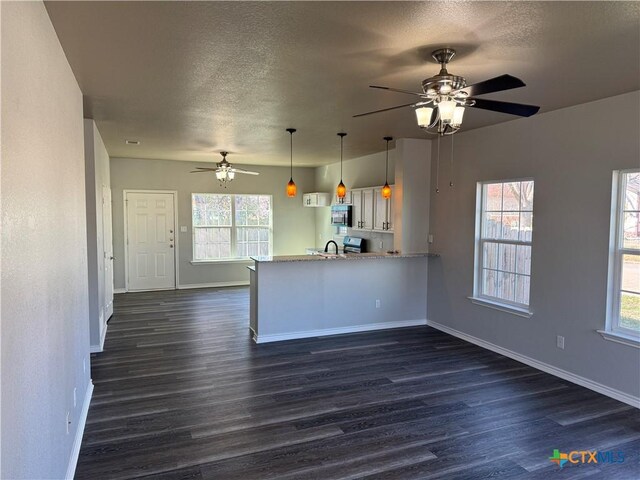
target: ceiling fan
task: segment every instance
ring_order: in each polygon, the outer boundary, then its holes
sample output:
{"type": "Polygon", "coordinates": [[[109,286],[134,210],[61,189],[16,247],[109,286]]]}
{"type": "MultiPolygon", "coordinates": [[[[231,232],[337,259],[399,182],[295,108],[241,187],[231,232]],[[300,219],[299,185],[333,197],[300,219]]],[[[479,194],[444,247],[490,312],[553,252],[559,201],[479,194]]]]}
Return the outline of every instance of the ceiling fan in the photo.
{"type": "Polygon", "coordinates": [[[370,87],[413,95],[419,97],[417,101],[410,103],[355,115],[354,118],[406,107],[414,107],[419,126],[428,132],[440,135],[450,135],[457,132],[461,127],[465,108],[470,107],[510,114],[524,117],[528,117],[538,112],[540,107],[531,105],[521,104],[478,98],[476,96],[518,88],[526,85],[522,80],[507,74],[503,75],[468,86],[464,77],[450,74],[446,67],[456,54],[455,50],[450,48],[442,48],[432,52],[432,58],[442,66],[440,72],[436,75],[422,81],[422,93],[382,86],[370,85],[370,87]]]}
{"type": "Polygon", "coordinates": [[[219,153],[223,156],[222,161],[216,164],[216,168],[196,167],[196,170],[189,172],[192,173],[215,172],[216,177],[220,182],[222,184],[232,181],[235,177],[236,172],[237,173],[253,175],[258,175],[260,173],[233,167],[226,158],[229,152],[223,151],[219,153]]]}

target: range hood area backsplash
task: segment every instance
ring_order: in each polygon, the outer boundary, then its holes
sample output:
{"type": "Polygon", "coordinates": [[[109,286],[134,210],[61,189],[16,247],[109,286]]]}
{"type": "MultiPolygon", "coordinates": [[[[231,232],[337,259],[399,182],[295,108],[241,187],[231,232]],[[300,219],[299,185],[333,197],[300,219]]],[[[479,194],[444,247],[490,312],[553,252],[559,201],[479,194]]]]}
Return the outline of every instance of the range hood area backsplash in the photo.
{"type": "Polygon", "coordinates": [[[363,238],[366,240],[366,251],[375,253],[386,252],[394,249],[394,236],[392,233],[370,232],[350,229],[340,229],[340,233],[334,233],[333,238],[332,239],[342,247],[344,235],[363,238]],[[382,241],[384,247],[380,248],[380,243],[382,241]],[[346,230],[349,232],[347,233],[342,233],[346,230]]]}

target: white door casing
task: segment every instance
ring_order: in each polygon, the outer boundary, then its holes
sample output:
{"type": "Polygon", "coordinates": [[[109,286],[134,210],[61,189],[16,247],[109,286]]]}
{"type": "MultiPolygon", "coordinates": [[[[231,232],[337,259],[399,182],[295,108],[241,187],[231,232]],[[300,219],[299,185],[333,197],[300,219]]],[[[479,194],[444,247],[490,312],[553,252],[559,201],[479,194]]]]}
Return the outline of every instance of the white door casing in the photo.
{"type": "Polygon", "coordinates": [[[111,191],[108,186],[102,185],[102,196],[103,250],[103,262],[104,266],[103,270],[104,280],[104,300],[101,306],[103,314],[103,322],[106,323],[113,313],[113,297],[114,293],[113,278],[113,252],[112,229],[112,212],[111,191]]]}
{"type": "Polygon", "coordinates": [[[130,191],[125,193],[126,225],[126,282],[128,291],[138,291],[168,289],[176,289],[175,242],[176,235],[175,226],[175,192],[136,192],[130,191]]]}

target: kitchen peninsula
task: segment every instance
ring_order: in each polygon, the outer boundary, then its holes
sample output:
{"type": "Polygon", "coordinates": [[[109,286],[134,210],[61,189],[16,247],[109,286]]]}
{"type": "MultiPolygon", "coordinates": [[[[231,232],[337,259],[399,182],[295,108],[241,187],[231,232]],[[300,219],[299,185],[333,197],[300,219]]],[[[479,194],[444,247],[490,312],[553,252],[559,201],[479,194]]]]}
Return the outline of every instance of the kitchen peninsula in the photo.
{"type": "Polygon", "coordinates": [[[250,325],[254,341],[260,343],[354,332],[421,325],[426,325],[427,262],[429,257],[438,255],[425,253],[392,254],[382,253],[364,253],[351,255],[309,255],[252,257],[256,265],[250,268],[250,325]]]}

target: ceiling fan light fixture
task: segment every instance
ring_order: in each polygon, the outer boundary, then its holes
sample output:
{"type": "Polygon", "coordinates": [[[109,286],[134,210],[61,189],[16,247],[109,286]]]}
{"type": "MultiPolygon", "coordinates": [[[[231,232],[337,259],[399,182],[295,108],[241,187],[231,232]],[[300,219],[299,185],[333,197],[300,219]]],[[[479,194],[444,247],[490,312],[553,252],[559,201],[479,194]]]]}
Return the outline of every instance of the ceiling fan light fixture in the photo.
{"type": "Polygon", "coordinates": [[[446,124],[450,124],[453,122],[455,107],[456,109],[456,102],[452,100],[445,100],[438,103],[438,110],[442,123],[446,124]]]}
{"type": "Polygon", "coordinates": [[[226,176],[226,172],[224,171],[216,171],[215,174],[217,179],[221,181],[223,181],[224,180],[226,176]]]}
{"type": "Polygon", "coordinates": [[[454,109],[452,122],[451,122],[454,127],[459,127],[462,123],[465,110],[464,106],[459,105],[454,108],[454,109]]]}
{"type": "Polygon", "coordinates": [[[415,109],[416,118],[418,124],[421,128],[425,128],[432,124],[431,120],[433,112],[433,108],[427,107],[419,107],[415,109]]]}
{"type": "Polygon", "coordinates": [[[235,177],[235,172],[231,171],[228,171],[227,173],[227,177],[229,181],[233,180],[235,177]]]}

